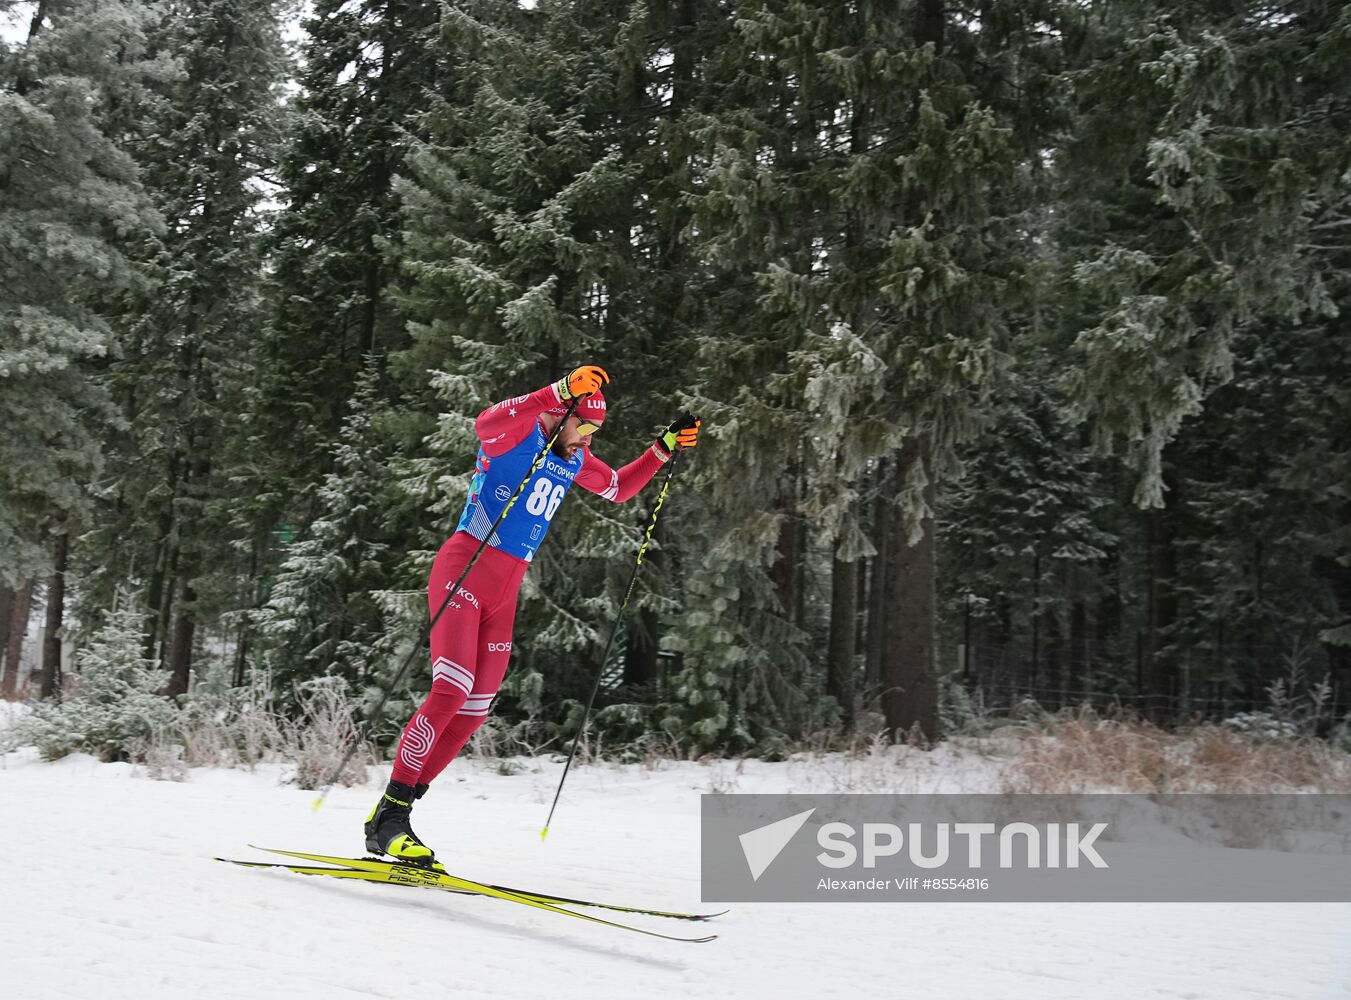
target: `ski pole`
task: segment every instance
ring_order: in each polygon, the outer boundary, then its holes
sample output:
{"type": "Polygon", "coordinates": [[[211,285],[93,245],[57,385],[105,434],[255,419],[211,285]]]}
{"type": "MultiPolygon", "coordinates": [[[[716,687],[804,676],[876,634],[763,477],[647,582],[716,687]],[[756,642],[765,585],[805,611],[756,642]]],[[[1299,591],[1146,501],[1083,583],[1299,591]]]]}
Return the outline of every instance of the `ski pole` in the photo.
{"type": "Polygon", "coordinates": [[[572,399],[563,417],[519,484],[515,491],[487,532],[459,577],[447,591],[446,597],[409,652],[396,674],[363,724],[359,733],[312,807],[315,811],[322,805],[327,795],[355,754],[358,747],[368,738],[372,720],[378,718],[389,696],[401,680],[413,660],[429,637],[435,625],[459,590],[498,527],[508,514],[524,490],[527,483],[543,464],[566,422],[584,396],[577,396],[572,399]]]}
{"type": "Polygon", "coordinates": [[[541,840],[545,839],[565,781],[581,740],[584,734],[610,651],[614,643],[620,623],[634,590],[639,570],[650,542],[675,469],[677,452],[672,453],[670,463],[643,540],[640,545],[625,595],[615,619],[592,687],[585,707],[583,717],[562,774],[545,824],[541,831],[541,840]]]}

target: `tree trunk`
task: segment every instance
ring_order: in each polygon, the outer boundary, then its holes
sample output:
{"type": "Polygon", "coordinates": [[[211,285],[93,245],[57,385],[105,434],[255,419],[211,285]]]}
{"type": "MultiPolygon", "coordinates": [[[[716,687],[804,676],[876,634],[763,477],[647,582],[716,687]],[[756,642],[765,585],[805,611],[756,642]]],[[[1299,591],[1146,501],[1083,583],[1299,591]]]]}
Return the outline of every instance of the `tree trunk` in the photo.
{"type": "MultiPolygon", "coordinates": [[[[256,536],[251,546],[248,572],[245,581],[248,593],[246,599],[240,603],[251,610],[256,609],[262,600],[258,579],[260,541],[256,536]]],[[[237,635],[236,656],[233,683],[237,687],[244,685],[247,663],[247,655],[249,632],[247,625],[248,615],[240,617],[237,635]]]]}
{"type": "Polygon", "coordinates": [[[12,612],[15,595],[13,588],[0,583],[0,664],[3,663],[6,648],[7,650],[10,625],[10,616],[12,612]]]}
{"type": "MultiPolygon", "coordinates": [[[[1118,549],[1112,546],[1108,552],[1099,576],[1107,586],[1097,602],[1094,632],[1096,637],[1090,641],[1090,662],[1113,666],[1124,665],[1123,661],[1129,654],[1116,652],[1122,649],[1123,613],[1121,562],[1118,549]]],[[[1091,675],[1085,683],[1092,680],[1091,675]]]]}
{"type": "Polygon", "coordinates": [[[935,54],[940,55],[944,52],[945,34],[945,0],[921,0],[919,12],[914,34],[917,44],[922,45],[932,43],[935,48],[935,54]]]}
{"type": "Polygon", "coordinates": [[[0,696],[10,700],[15,696],[22,652],[23,641],[27,629],[32,601],[33,581],[27,581],[15,592],[9,621],[8,641],[6,646],[3,678],[0,678],[0,696]]]}
{"type": "Polygon", "coordinates": [[[855,599],[856,605],[854,646],[856,655],[865,648],[866,638],[866,615],[863,608],[860,604],[866,605],[867,598],[868,560],[861,557],[853,563],[855,576],[855,599]]]}
{"type": "MultiPolygon", "coordinates": [[[[1334,599],[1335,614],[1333,621],[1343,627],[1351,624],[1351,566],[1345,566],[1336,560],[1325,555],[1315,555],[1312,564],[1313,572],[1326,580],[1334,599]]],[[[1340,718],[1351,706],[1351,647],[1323,642],[1322,647],[1328,658],[1329,669],[1334,691],[1331,713],[1334,718],[1340,718]]],[[[1351,519],[1351,504],[1343,509],[1342,524],[1351,519]]]]}
{"type": "Polygon", "coordinates": [[[1031,616],[1031,652],[1028,688],[1034,699],[1038,699],[1037,689],[1041,687],[1042,672],[1041,667],[1041,647],[1040,643],[1041,629],[1040,606],[1040,553],[1033,551],[1031,587],[1032,593],[1031,616]]]}
{"type": "Polygon", "coordinates": [[[162,515],[159,521],[159,539],[155,548],[155,559],[148,586],[146,600],[147,609],[144,654],[147,659],[158,660],[157,654],[162,640],[162,627],[161,610],[164,604],[164,585],[167,577],[170,545],[169,530],[171,526],[170,518],[162,515]]]}
{"type": "Polygon", "coordinates": [[[171,673],[166,695],[177,696],[187,693],[189,684],[192,648],[196,626],[195,605],[196,593],[190,582],[183,580],[181,584],[181,598],[178,604],[178,612],[173,624],[172,639],[168,666],[171,673]]]}
{"type": "Polygon", "coordinates": [[[1088,643],[1087,610],[1083,600],[1077,599],[1072,602],[1070,618],[1070,648],[1068,660],[1068,672],[1065,689],[1076,692],[1081,700],[1089,701],[1090,684],[1089,679],[1091,656],[1088,643]]]}
{"type": "MultiPolygon", "coordinates": [[[[1177,693],[1177,666],[1174,654],[1167,648],[1171,638],[1171,631],[1178,618],[1179,604],[1176,589],[1178,566],[1174,543],[1176,531],[1174,512],[1163,507],[1146,512],[1146,539],[1149,571],[1147,592],[1148,598],[1145,660],[1146,688],[1148,715],[1154,722],[1166,722],[1172,714],[1172,699],[1177,693]]],[[[1172,503],[1176,504],[1178,497],[1177,479],[1165,467],[1165,482],[1172,503]]]]}
{"type": "Polygon", "coordinates": [[[1046,678],[1048,682],[1047,700],[1054,711],[1066,706],[1066,683],[1064,675],[1065,654],[1063,633],[1059,613],[1054,607],[1045,618],[1046,634],[1046,645],[1044,657],[1046,678]]]}
{"type": "Polygon", "coordinates": [[[828,652],[827,693],[835,698],[841,709],[841,729],[847,735],[854,727],[855,660],[858,592],[856,565],[836,558],[833,562],[830,634],[828,652]]]}
{"type": "Polygon", "coordinates": [[[877,495],[873,501],[873,543],[876,553],[871,562],[869,579],[865,657],[865,686],[870,691],[878,691],[882,683],[882,664],[887,644],[886,612],[887,578],[890,558],[889,549],[891,533],[890,525],[889,490],[885,464],[880,463],[876,476],[877,495]]]}
{"type": "Polygon", "coordinates": [[[148,658],[153,660],[162,667],[166,664],[170,654],[171,642],[170,628],[172,620],[175,597],[174,581],[179,560],[179,549],[177,541],[171,541],[169,550],[166,556],[166,581],[162,586],[162,596],[157,606],[152,609],[157,616],[152,641],[158,647],[148,650],[148,658]]]}
{"type": "MultiPolygon", "coordinates": [[[[26,58],[19,61],[17,74],[14,83],[15,92],[22,97],[31,91],[37,84],[37,79],[34,75],[34,60],[26,58]]],[[[48,0],[38,0],[30,20],[25,46],[31,49],[38,35],[42,31],[48,12],[48,0]]]]}
{"type": "MultiPolygon", "coordinates": [[[[155,560],[147,594],[147,633],[145,651],[146,658],[164,664],[168,651],[168,630],[173,599],[172,586],[178,563],[180,530],[175,512],[183,486],[185,460],[181,451],[175,450],[170,457],[166,472],[167,496],[156,519],[155,560]]],[[[187,381],[191,369],[184,368],[182,378],[187,381]]]]}
{"type": "Polygon", "coordinates": [[[65,596],[65,576],[69,547],[69,536],[64,527],[56,538],[53,567],[53,572],[48,582],[46,602],[46,617],[43,648],[40,696],[44,700],[56,696],[61,680],[61,654],[65,596]]]}
{"type": "MultiPolygon", "coordinates": [[[[889,636],[882,703],[887,728],[893,740],[902,739],[917,725],[926,741],[938,738],[937,682],[935,658],[934,525],[931,518],[924,519],[921,538],[913,545],[907,544],[903,512],[897,507],[893,516],[893,553],[888,582],[889,636]]],[[[928,437],[922,435],[910,438],[901,450],[897,475],[903,477],[912,463],[921,462],[930,470],[928,437]]],[[[932,510],[935,492],[932,479],[925,488],[926,501],[932,510]]]]}
{"type": "Polygon", "coordinates": [[[232,683],[234,687],[240,687],[244,684],[246,673],[248,648],[246,627],[241,623],[238,629],[234,668],[232,676],[232,683]]]}
{"type": "Polygon", "coordinates": [[[787,621],[796,623],[799,602],[798,591],[800,586],[801,554],[799,543],[801,535],[796,513],[789,510],[779,536],[777,546],[777,556],[771,572],[776,592],[784,617],[787,621]]]}

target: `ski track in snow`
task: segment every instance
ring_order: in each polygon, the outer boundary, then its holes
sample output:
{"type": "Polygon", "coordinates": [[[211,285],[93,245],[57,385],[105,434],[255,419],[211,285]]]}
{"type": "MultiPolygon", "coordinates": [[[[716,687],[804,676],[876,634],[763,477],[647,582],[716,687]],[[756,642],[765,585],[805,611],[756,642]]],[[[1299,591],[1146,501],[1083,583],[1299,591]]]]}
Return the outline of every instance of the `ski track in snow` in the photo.
{"type": "MultiPolygon", "coordinates": [[[[613,998],[966,997],[1004,1000],[1305,999],[1351,997],[1351,904],[740,904],[709,925],[634,916],[632,922],[675,934],[719,933],[718,941],[696,945],[655,940],[490,899],[242,869],[212,861],[214,855],[267,861],[246,844],[349,856],[362,855],[361,824],[388,773],[374,768],[366,787],[334,789],[320,811],[309,808],[316,794],[281,783],[286,769],[194,770],[185,783],[150,780],[140,768],[78,756],[42,764],[29,749],[7,755],[0,766],[0,830],[9,849],[0,859],[0,993],[10,1000],[208,998],[380,998],[606,1000],[613,998]]],[[[546,843],[538,836],[561,765],[526,760],[524,774],[503,775],[490,763],[462,759],[417,806],[416,827],[455,874],[542,891],[673,909],[713,908],[699,902],[699,792],[713,791],[989,791],[988,764],[944,750],[913,759],[904,773],[854,761],[667,763],[658,768],[595,766],[574,769],[546,843]]]]}

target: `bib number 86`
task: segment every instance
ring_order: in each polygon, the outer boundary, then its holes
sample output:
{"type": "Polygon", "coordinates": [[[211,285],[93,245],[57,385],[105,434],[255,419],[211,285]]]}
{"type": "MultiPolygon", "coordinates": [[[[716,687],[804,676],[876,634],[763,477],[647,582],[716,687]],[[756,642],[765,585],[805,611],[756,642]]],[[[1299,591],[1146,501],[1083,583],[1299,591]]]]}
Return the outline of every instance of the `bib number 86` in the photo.
{"type": "Polygon", "coordinates": [[[543,515],[546,520],[551,520],[565,496],[567,487],[561,484],[555,484],[546,479],[540,479],[535,482],[533,489],[526,500],[526,508],[529,513],[535,516],[543,515]]]}

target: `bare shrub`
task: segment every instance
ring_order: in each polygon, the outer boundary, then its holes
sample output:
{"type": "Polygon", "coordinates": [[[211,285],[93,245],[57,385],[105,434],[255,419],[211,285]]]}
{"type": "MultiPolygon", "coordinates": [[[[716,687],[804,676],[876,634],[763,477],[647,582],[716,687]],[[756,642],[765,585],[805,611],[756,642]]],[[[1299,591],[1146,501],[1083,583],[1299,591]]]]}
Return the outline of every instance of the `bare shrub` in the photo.
{"type": "Polygon", "coordinates": [[[489,716],[470,738],[468,750],[478,760],[493,760],[517,756],[539,756],[549,751],[555,743],[558,735],[549,726],[537,720],[527,720],[514,724],[497,716],[489,716]]]}
{"type": "Polygon", "coordinates": [[[644,770],[663,770],[672,762],[683,758],[678,738],[665,729],[647,733],[636,741],[634,749],[644,770]]]}
{"type": "Polygon", "coordinates": [[[724,758],[705,756],[699,762],[711,768],[707,783],[707,792],[714,794],[730,794],[736,791],[744,772],[745,758],[739,758],[733,761],[724,758]]]}
{"type": "Polygon", "coordinates": [[[1074,715],[1051,723],[1046,732],[1028,734],[999,778],[1004,792],[1039,793],[1080,793],[1105,790],[1149,792],[1158,790],[1175,779],[1179,766],[1169,753],[1172,737],[1146,721],[1101,718],[1087,706],[1074,715]]]}
{"type": "Polygon", "coordinates": [[[1001,789],[1011,793],[1083,793],[1101,791],[1149,793],[1246,793],[1292,791],[1351,792],[1351,756],[1311,737],[1278,741],[1208,724],[1180,733],[1170,733],[1140,719],[1103,719],[1086,707],[1075,714],[1059,718],[1043,733],[1027,734],[1001,773],[1001,789]]]}
{"type": "Polygon", "coordinates": [[[1268,699],[1268,714],[1284,729],[1290,729],[1303,736],[1312,736],[1331,720],[1332,688],[1327,675],[1315,683],[1306,675],[1307,648],[1297,641],[1285,658],[1285,673],[1265,688],[1268,699]]]}
{"type": "Polygon", "coordinates": [[[847,750],[841,754],[822,753],[813,755],[802,763],[805,767],[803,777],[805,785],[825,787],[836,793],[896,793],[916,779],[912,744],[893,745],[885,728],[870,734],[859,733],[850,740],[847,750]]]}
{"type": "Polygon", "coordinates": [[[258,671],[244,687],[232,687],[227,667],[218,662],[207,668],[185,702],[175,732],[183,747],[185,762],[191,767],[240,767],[251,770],[264,759],[283,756],[288,750],[286,721],[275,704],[269,674],[258,671]]]}
{"type": "Polygon", "coordinates": [[[1325,792],[1351,791],[1351,757],[1317,740],[1299,739],[1277,742],[1266,739],[1253,739],[1225,728],[1207,725],[1193,730],[1179,748],[1187,765],[1181,777],[1168,791],[1244,793],[1305,790],[1310,789],[1325,792]]]}
{"type": "Polygon", "coordinates": [[[191,767],[212,767],[229,766],[234,763],[230,735],[225,720],[203,720],[181,726],[180,734],[186,761],[191,767]]]}
{"type": "Polygon", "coordinates": [[[339,766],[358,737],[353,708],[341,677],[321,677],[305,682],[297,688],[300,718],[284,722],[283,738],[286,758],[297,768],[290,781],[306,789],[319,788],[333,781],[348,786],[366,782],[366,767],[376,761],[374,747],[364,741],[337,774],[339,766]]]}
{"type": "Polygon", "coordinates": [[[130,762],[142,767],[150,778],[157,780],[186,781],[189,775],[189,763],[185,760],[184,745],[173,740],[173,734],[164,730],[159,730],[149,736],[139,736],[130,741],[127,751],[130,762]]]}
{"type": "Polygon", "coordinates": [[[271,707],[270,693],[251,688],[252,694],[244,698],[234,718],[234,739],[235,765],[251,771],[270,754],[285,744],[284,721],[271,707]]]}

